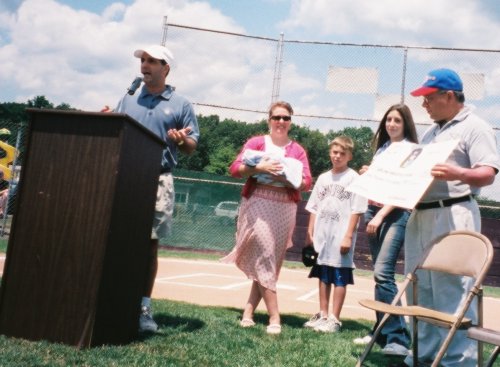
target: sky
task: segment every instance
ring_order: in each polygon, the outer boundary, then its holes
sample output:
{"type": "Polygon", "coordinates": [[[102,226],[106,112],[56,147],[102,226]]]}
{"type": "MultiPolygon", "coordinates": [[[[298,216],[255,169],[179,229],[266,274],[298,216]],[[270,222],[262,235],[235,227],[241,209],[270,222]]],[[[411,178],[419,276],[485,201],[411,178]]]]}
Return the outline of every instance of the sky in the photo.
{"type": "MultiPolygon", "coordinates": [[[[496,0],[403,0],[214,0],[210,1],[168,0],[0,0],[0,102],[26,102],[37,95],[44,95],[53,104],[66,103],[83,110],[98,111],[105,105],[114,106],[139,71],[138,61],[132,55],[133,50],[145,44],[161,43],[164,15],[171,23],[277,39],[283,31],[287,39],[298,40],[371,44],[450,47],[500,50],[500,15],[500,3],[496,0]]],[[[204,92],[197,83],[203,79],[203,85],[220,85],[222,79],[227,78],[229,83],[236,76],[222,65],[217,72],[201,55],[186,57],[189,53],[178,45],[175,53],[184,56],[175,76],[183,75],[183,89],[193,95],[204,92]]],[[[263,57],[258,50],[244,50],[236,45],[211,44],[207,45],[226,57],[232,57],[231,52],[237,54],[253,52],[247,59],[263,57]]],[[[241,98],[254,98],[251,92],[241,98]]],[[[211,89],[210,94],[217,93],[217,89],[211,89]]]]}
{"type": "MultiPolygon", "coordinates": [[[[427,1],[433,6],[426,6],[422,0],[240,0],[193,1],[189,0],[0,0],[0,101],[24,102],[38,95],[44,95],[55,104],[65,102],[75,107],[88,110],[97,110],[104,104],[114,104],[128,84],[138,72],[137,60],[131,57],[131,50],[143,44],[161,42],[164,15],[170,23],[213,29],[277,39],[282,31],[288,39],[361,43],[372,43],[388,45],[416,45],[471,48],[500,49],[500,37],[489,37],[500,33],[500,4],[495,0],[453,0],[427,1]]],[[[182,59],[184,71],[191,60],[182,59]]],[[[210,75],[201,75],[209,81],[210,75]]]]}

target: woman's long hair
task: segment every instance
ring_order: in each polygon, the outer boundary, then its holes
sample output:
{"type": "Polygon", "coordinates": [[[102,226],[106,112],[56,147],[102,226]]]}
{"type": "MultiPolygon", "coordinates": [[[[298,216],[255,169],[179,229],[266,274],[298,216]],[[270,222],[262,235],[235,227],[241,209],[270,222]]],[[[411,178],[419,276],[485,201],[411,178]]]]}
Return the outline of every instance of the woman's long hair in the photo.
{"type": "Polygon", "coordinates": [[[386,123],[388,114],[392,111],[395,110],[399,112],[403,120],[403,130],[404,138],[413,143],[418,143],[418,139],[416,130],[412,114],[408,106],[400,103],[390,106],[384,115],[373,138],[372,143],[372,147],[375,152],[390,139],[390,138],[386,130],[386,123]]]}

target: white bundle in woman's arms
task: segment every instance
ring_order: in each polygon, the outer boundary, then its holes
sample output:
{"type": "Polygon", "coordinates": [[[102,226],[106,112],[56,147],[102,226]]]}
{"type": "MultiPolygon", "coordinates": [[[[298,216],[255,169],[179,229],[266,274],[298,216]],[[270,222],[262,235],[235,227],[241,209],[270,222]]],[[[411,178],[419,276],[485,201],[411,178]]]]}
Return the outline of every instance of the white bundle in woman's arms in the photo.
{"type": "MultiPolygon", "coordinates": [[[[302,176],[303,166],[302,162],[294,158],[281,156],[276,154],[250,149],[246,149],[243,154],[243,162],[249,166],[255,166],[263,159],[271,159],[282,164],[283,168],[279,174],[283,175],[292,186],[297,189],[302,185],[302,176]]],[[[254,176],[259,183],[268,183],[272,182],[272,176],[268,174],[258,174],[254,176]]]]}

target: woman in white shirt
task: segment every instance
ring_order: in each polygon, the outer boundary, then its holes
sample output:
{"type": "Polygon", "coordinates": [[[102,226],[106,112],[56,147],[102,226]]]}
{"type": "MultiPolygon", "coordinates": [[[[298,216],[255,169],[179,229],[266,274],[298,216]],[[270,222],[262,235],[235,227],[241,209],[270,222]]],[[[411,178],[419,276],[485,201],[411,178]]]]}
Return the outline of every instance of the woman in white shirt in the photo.
{"type": "MultiPolygon", "coordinates": [[[[403,245],[406,225],[410,212],[405,209],[369,201],[368,209],[365,213],[366,228],[374,269],[375,291],[375,299],[390,304],[393,300],[398,291],[395,279],[395,269],[398,256],[403,245]]],[[[390,107],[384,115],[374,136],[372,145],[375,152],[374,159],[393,142],[418,143],[416,129],[410,109],[405,104],[397,104],[390,107]]],[[[382,352],[389,355],[407,355],[411,341],[405,321],[402,316],[391,316],[380,333],[377,342],[382,348],[382,352]]],[[[377,321],[370,335],[353,340],[357,344],[366,344],[371,340],[372,334],[383,315],[376,313],[377,321]]],[[[365,172],[368,167],[364,166],[359,173],[365,172]]]]}

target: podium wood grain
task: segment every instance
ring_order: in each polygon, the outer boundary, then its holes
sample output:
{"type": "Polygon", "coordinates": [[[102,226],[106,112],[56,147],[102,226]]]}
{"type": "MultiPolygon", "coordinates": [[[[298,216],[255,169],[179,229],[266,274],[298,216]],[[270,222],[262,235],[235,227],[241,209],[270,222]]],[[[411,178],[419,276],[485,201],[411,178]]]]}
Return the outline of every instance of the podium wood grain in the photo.
{"type": "Polygon", "coordinates": [[[45,340],[83,347],[105,344],[121,344],[129,342],[137,336],[139,306],[148,266],[148,250],[163,144],[159,138],[126,115],[31,109],[29,113],[30,119],[28,138],[19,185],[19,197],[12,224],[0,294],[0,334],[32,340],[45,340]]]}

